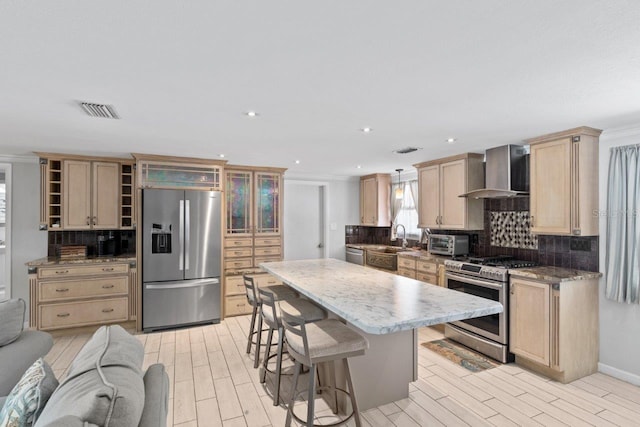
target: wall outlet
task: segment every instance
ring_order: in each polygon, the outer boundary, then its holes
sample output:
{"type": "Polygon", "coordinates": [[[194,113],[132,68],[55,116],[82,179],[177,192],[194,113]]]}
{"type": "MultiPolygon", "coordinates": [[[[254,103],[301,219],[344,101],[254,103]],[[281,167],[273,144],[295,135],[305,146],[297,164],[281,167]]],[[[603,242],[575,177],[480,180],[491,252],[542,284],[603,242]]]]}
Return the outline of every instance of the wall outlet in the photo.
{"type": "Polygon", "coordinates": [[[330,225],[330,230],[332,231],[336,231],[337,229],[337,224],[335,222],[331,222],[330,225]]]}

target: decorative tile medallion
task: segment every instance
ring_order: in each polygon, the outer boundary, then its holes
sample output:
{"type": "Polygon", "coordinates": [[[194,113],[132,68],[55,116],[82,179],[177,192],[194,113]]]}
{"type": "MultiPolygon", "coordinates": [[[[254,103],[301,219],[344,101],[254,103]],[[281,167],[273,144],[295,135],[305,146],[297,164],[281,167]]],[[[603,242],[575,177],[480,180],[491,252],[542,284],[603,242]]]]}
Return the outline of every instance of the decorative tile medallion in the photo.
{"type": "Polygon", "coordinates": [[[490,214],[490,238],[491,246],[518,248],[527,249],[538,249],[538,237],[530,233],[530,215],[528,211],[506,211],[496,212],[492,211],[490,214]]]}

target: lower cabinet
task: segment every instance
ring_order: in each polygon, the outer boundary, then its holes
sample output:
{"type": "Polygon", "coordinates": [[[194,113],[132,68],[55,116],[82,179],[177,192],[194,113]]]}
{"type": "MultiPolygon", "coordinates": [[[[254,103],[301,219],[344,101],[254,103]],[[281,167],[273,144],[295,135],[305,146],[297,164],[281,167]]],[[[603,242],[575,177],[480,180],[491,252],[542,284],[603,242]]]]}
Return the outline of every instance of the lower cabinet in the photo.
{"type": "Polygon", "coordinates": [[[512,276],[510,282],[509,339],[511,352],[515,354],[517,363],[563,383],[570,382],[596,372],[599,352],[598,299],[598,279],[564,281],[557,283],[530,280],[512,276]]]}
{"type": "Polygon", "coordinates": [[[61,264],[54,266],[45,266],[30,270],[30,322],[32,327],[41,330],[52,330],[130,321],[136,319],[130,308],[131,304],[130,297],[130,267],[128,263],[101,263],[84,265],[74,264],[61,264]]]}
{"type": "MultiPolygon", "coordinates": [[[[240,315],[251,314],[252,308],[247,300],[243,274],[225,275],[224,298],[224,317],[240,315]]],[[[283,283],[267,273],[261,272],[248,274],[254,279],[254,283],[258,286],[269,286],[281,284],[283,283]]]]}
{"type": "Polygon", "coordinates": [[[444,286],[444,275],[440,275],[440,271],[444,269],[444,265],[435,260],[418,258],[414,256],[406,256],[398,255],[398,267],[397,274],[403,276],[439,286],[444,286]]]}

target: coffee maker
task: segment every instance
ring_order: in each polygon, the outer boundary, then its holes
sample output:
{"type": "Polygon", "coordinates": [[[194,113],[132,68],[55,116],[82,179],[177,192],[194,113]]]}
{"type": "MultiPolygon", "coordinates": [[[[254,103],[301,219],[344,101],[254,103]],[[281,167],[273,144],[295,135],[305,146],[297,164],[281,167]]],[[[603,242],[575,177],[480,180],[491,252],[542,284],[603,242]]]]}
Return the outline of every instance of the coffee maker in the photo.
{"type": "Polygon", "coordinates": [[[107,235],[102,235],[98,236],[97,253],[98,256],[112,256],[117,255],[117,249],[116,240],[113,232],[109,231],[107,235]]]}

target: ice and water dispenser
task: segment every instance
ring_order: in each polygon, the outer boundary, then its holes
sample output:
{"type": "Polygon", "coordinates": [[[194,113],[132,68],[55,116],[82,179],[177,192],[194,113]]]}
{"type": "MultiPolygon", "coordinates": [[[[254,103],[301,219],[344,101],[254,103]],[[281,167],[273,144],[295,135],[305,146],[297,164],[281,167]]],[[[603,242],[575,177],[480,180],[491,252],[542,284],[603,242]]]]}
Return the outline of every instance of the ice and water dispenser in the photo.
{"type": "Polygon", "coordinates": [[[171,253],[172,243],[172,228],[171,224],[166,225],[164,224],[158,224],[154,223],[152,226],[152,253],[156,254],[167,253],[171,253]]]}

